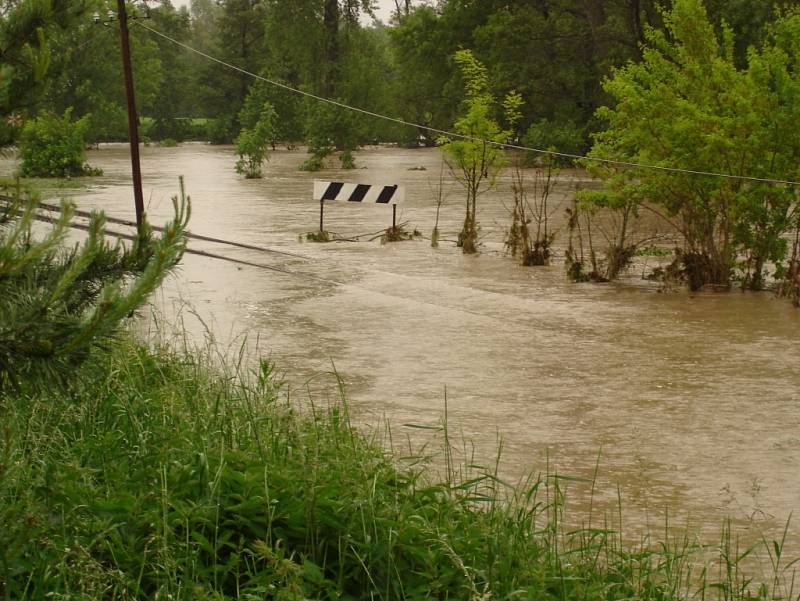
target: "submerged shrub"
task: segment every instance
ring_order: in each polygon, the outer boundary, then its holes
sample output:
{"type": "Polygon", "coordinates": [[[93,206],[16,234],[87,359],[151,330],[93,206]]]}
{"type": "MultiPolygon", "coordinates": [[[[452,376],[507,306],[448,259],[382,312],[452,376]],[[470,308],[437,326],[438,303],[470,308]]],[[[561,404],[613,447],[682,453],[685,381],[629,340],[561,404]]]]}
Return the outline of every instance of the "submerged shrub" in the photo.
{"type": "Polygon", "coordinates": [[[303,162],[299,168],[300,171],[315,172],[319,171],[325,168],[325,159],[328,154],[323,154],[313,153],[307,160],[303,162]]]}
{"type": "Polygon", "coordinates": [[[51,113],[45,114],[26,123],[22,130],[19,142],[19,150],[21,159],[20,174],[24,177],[65,177],[100,174],[98,170],[90,168],[85,162],[86,135],[90,124],[90,119],[88,115],[76,121],[71,119],[71,110],[67,110],[62,116],[51,113]]]}
{"type": "Polygon", "coordinates": [[[355,160],[352,151],[346,150],[340,155],[340,162],[343,169],[348,170],[352,170],[356,168],[355,160]]]}
{"type": "Polygon", "coordinates": [[[264,160],[269,158],[269,147],[275,138],[275,126],[277,119],[277,115],[271,104],[265,103],[261,108],[257,121],[249,128],[242,129],[235,141],[236,149],[239,159],[236,164],[237,172],[243,174],[249,179],[262,177],[261,166],[264,160]]]}

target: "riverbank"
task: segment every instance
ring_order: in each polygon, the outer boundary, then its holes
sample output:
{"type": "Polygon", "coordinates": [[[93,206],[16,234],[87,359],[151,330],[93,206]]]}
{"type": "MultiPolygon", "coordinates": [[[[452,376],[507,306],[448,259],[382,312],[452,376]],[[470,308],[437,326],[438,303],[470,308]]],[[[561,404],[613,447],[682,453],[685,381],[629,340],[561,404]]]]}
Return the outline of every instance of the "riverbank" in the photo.
{"type": "Polygon", "coordinates": [[[748,599],[746,590],[759,591],[759,598],[792,598],[782,557],[774,581],[759,588],[738,571],[739,555],[730,536],[715,557],[719,571],[700,573],[694,563],[702,548],[689,539],[631,547],[599,516],[580,529],[569,528],[559,478],[547,473],[514,490],[496,476],[496,466],[457,465],[448,430],[439,429],[446,472],[438,479],[428,467],[430,448],[423,453],[390,450],[390,438],[368,437],[351,425],[345,398],[328,406],[298,410],[286,399],[273,366],[265,361],[251,374],[235,368],[211,369],[209,358],[198,353],[146,348],[125,336],[87,363],[68,392],[8,395],[2,401],[3,425],[0,479],[0,522],[3,526],[0,591],[9,599],[431,599],[683,599],[701,591],[707,598],[748,599]]]}
{"type": "MultiPolygon", "coordinates": [[[[326,399],[337,386],[328,374],[332,361],[345,382],[355,423],[368,427],[388,421],[398,436],[412,435],[418,445],[427,441],[428,430],[403,428],[406,423],[435,427],[442,419],[445,391],[452,428],[474,444],[478,458],[493,457],[499,438],[503,441],[502,479],[515,483],[533,466],[544,466],[549,458],[560,472],[591,481],[601,452],[594,507],[613,514],[620,489],[628,534],[660,529],[669,507],[670,522],[714,539],[727,516],[748,542],[781,537],[786,520],[800,511],[800,413],[800,345],[800,311],[769,293],[659,293],[634,270],[630,282],[581,286],[567,282],[559,260],[551,267],[523,268],[500,252],[512,196],[506,179],[486,198],[480,215],[487,248],[479,257],[466,257],[450,242],[433,250],[425,239],[386,245],[375,243],[302,244],[297,237],[318,225],[319,206],[310,199],[314,178],[406,184],[408,201],[399,219],[428,234],[434,222],[431,189],[438,180],[442,158],[437,150],[365,149],[356,156],[364,170],[301,174],[296,168],[308,156],[300,151],[278,150],[264,167],[264,180],[246,180],[235,173],[232,149],[187,143],[177,148],[142,147],[145,196],[150,220],[159,224],[170,218],[178,175],[184,174],[192,203],[191,232],[292,253],[291,257],[192,241],[191,247],[266,266],[264,270],[188,255],[152,301],[161,314],[158,330],[174,324],[193,341],[215,340],[223,353],[235,356],[244,339],[254,350],[247,357],[269,356],[286,371],[287,385],[298,399],[326,399]]],[[[109,216],[131,219],[130,159],[125,146],[109,146],[89,153],[88,162],[103,169],[104,176],[73,181],[74,188],[49,192],[53,197],[69,196],[82,210],[103,209],[109,216]]],[[[384,210],[335,205],[325,214],[332,230],[347,234],[376,231],[392,221],[384,210]]],[[[446,238],[454,237],[463,221],[462,194],[455,188],[443,208],[440,228],[446,238]]],[[[789,556],[800,556],[800,527],[792,521],[789,556]]],[[[569,497],[581,514],[589,509],[585,489],[569,497]]],[[[574,189],[564,182],[561,192],[572,194],[574,189]]]]}

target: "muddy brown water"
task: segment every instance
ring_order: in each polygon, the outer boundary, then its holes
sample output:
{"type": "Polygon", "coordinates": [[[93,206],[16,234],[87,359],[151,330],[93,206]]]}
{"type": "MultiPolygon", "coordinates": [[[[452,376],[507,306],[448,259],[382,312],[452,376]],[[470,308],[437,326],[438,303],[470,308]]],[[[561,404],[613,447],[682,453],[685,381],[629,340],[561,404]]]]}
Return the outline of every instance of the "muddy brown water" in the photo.
{"type": "MultiPolygon", "coordinates": [[[[543,471],[547,460],[561,473],[590,478],[600,457],[596,501],[612,512],[619,490],[628,527],[660,529],[668,506],[672,523],[685,523],[711,541],[728,515],[746,540],[778,536],[789,515],[800,511],[800,312],[769,294],[662,292],[640,279],[644,259],[639,259],[624,282],[605,285],[568,284],[558,258],[552,267],[522,268],[501,253],[511,197],[507,178],[481,200],[482,254],[467,258],[447,240],[436,250],[425,239],[382,245],[378,242],[299,243],[298,236],[318,228],[319,206],[310,199],[314,178],[406,185],[409,197],[397,218],[428,237],[432,228],[441,160],[437,150],[365,149],[357,154],[358,171],[298,172],[297,167],[307,157],[300,151],[277,151],[265,167],[263,180],[246,180],[235,174],[232,148],[187,144],[173,149],[143,148],[144,193],[153,222],[166,221],[182,174],[192,201],[191,231],[303,255],[296,258],[193,242],[194,247],[290,271],[293,275],[189,256],[158,297],[166,323],[182,322],[197,339],[210,335],[224,348],[235,350],[244,338],[285,370],[293,397],[324,402],[336,396],[332,364],[344,380],[353,410],[362,424],[390,423],[396,440],[413,431],[403,424],[437,425],[442,419],[446,391],[450,428],[474,444],[477,460],[491,464],[499,438],[504,442],[501,473],[512,481],[530,471],[543,471]]],[[[89,186],[48,193],[74,196],[79,206],[103,208],[112,216],[133,217],[126,146],[111,146],[89,153],[89,162],[104,169],[104,176],[78,182],[89,186]]],[[[381,230],[392,222],[388,207],[326,205],[326,227],[347,237],[381,230]]],[[[450,182],[440,224],[445,239],[454,239],[463,214],[462,193],[450,182]]],[[[563,210],[577,185],[592,185],[578,172],[563,172],[552,200],[556,227],[563,227],[563,210]]],[[[789,550],[800,556],[799,526],[791,525],[789,550]]],[[[579,508],[587,503],[587,488],[576,484],[573,501],[579,508]]],[[[431,433],[414,429],[415,442],[431,433]]]]}

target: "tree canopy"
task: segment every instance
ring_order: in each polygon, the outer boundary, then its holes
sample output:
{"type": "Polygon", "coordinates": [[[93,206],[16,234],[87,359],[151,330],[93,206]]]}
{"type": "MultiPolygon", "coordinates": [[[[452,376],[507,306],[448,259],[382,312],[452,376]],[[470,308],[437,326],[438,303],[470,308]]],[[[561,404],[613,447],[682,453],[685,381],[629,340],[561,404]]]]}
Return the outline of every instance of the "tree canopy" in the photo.
{"type": "MultiPolygon", "coordinates": [[[[590,147],[590,135],[602,127],[595,110],[613,99],[601,82],[615,68],[642,57],[642,44],[651,42],[653,31],[668,35],[669,26],[655,0],[589,0],[580,4],[566,0],[487,0],[480,2],[462,0],[400,2],[390,24],[370,24],[374,6],[370,0],[193,0],[189,9],[178,9],[168,0],[158,0],[146,25],[251,73],[259,73],[291,86],[427,126],[447,130],[454,124],[463,96],[462,76],[453,57],[458,50],[470,50],[487,69],[491,93],[499,99],[515,89],[524,101],[515,134],[539,146],[557,145],[580,154],[590,147]]],[[[21,121],[45,111],[61,114],[70,107],[76,120],[91,114],[87,135],[90,141],[125,139],[124,92],[120,75],[118,38],[114,26],[102,27],[91,22],[95,10],[104,16],[109,8],[99,0],[20,0],[6,5],[0,13],[0,111],[5,142],[19,136],[21,121]]],[[[243,73],[232,71],[133,25],[131,31],[138,108],[147,137],[156,138],[191,136],[231,142],[242,127],[238,117],[252,87],[259,84],[243,73]],[[185,127],[193,119],[211,120],[206,132],[185,127]]],[[[710,34],[734,31],[731,61],[738,69],[747,64],[748,48],[763,44],[780,12],[798,1],[705,1],[710,34]]],[[[273,87],[269,100],[280,117],[283,135],[298,141],[314,133],[318,104],[301,110],[298,97],[273,87]]],[[[359,117],[356,141],[384,140],[411,144],[436,142],[434,135],[389,123],[359,117]]],[[[333,131],[339,147],[344,135],[333,131]]]]}
{"type": "Polygon", "coordinates": [[[649,30],[641,62],[627,64],[606,81],[603,87],[613,100],[612,107],[599,110],[598,115],[608,126],[596,135],[591,157],[716,173],[731,177],[699,177],[693,174],[622,167],[606,164],[589,164],[590,170],[607,182],[604,192],[586,197],[604,205],[623,210],[642,204],[653,207],[674,223],[685,241],[684,267],[694,288],[707,284],[728,286],[737,269],[737,259],[745,257],[738,271],[749,287],[761,287],[766,263],[781,260],[787,249],[783,236],[791,222],[796,191],[789,186],[747,180],[739,177],[797,180],[800,175],[800,132],[792,125],[800,120],[800,73],[798,67],[800,40],[800,13],[790,10],[771,26],[765,42],[749,49],[746,67],[737,68],[735,33],[726,26],[718,36],[700,0],[676,0],[671,11],[664,16],[666,30],[649,30]]]}

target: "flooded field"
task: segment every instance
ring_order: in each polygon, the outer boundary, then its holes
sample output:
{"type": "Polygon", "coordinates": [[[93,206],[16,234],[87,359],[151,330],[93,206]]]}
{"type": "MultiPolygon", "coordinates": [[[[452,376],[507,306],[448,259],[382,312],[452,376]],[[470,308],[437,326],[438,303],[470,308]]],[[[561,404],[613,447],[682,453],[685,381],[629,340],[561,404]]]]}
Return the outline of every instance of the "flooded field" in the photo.
{"type": "MultiPolygon", "coordinates": [[[[418,442],[431,432],[407,429],[402,424],[436,425],[442,419],[446,391],[450,427],[474,443],[478,460],[490,464],[499,438],[503,441],[502,475],[513,481],[532,470],[543,471],[547,460],[561,473],[589,478],[600,463],[596,501],[610,511],[619,490],[629,528],[661,530],[667,506],[672,523],[687,524],[713,538],[726,515],[751,539],[778,536],[790,514],[800,512],[800,312],[769,294],[713,294],[663,293],[641,279],[641,259],[625,281],[610,286],[567,283],[560,260],[566,233],[561,229],[553,267],[524,269],[502,253],[511,200],[508,180],[482,198],[479,214],[484,251],[477,257],[464,257],[452,242],[463,218],[462,193],[450,182],[440,224],[445,241],[435,250],[426,239],[383,245],[378,242],[301,243],[298,237],[319,227],[319,205],[311,200],[314,178],[405,185],[409,196],[397,219],[428,237],[433,226],[441,159],[437,150],[368,149],[356,154],[359,171],[302,173],[296,168],[307,156],[299,151],[277,151],[265,167],[263,180],[245,180],[235,173],[232,149],[191,144],[172,149],[143,148],[144,196],[154,223],[166,221],[180,174],[192,199],[191,231],[302,255],[294,258],[197,242],[191,246],[282,270],[259,269],[189,255],[157,299],[168,322],[182,321],[198,339],[210,335],[225,348],[234,349],[245,339],[286,371],[293,397],[325,402],[336,394],[332,365],[344,380],[357,419],[364,424],[390,423],[396,442],[412,432],[418,442]]],[[[64,189],[83,208],[104,208],[111,216],[133,218],[127,147],[113,146],[89,153],[89,161],[106,175],[88,180],[89,192],[64,189]]],[[[375,232],[392,224],[390,207],[326,205],[325,227],[346,237],[375,232]]],[[[577,172],[564,172],[553,200],[557,227],[576,185],[591,185],[577,172]]],[[[791,526],[790,552],[800,555],[799,526],[791,526]]],[[[574,504],[587,503],[586,486],[574,485],[574,504]]]]}

